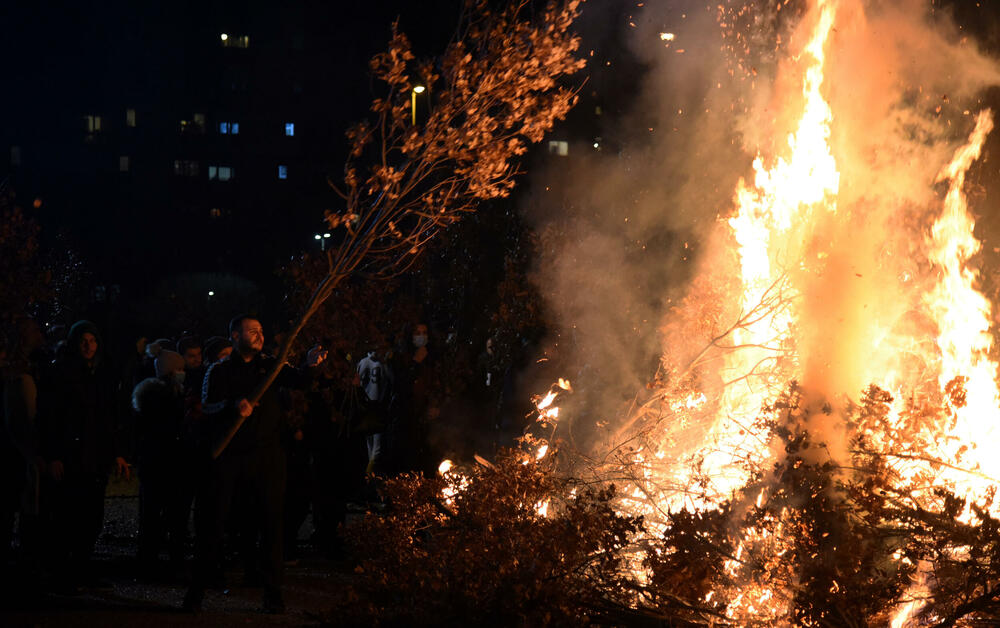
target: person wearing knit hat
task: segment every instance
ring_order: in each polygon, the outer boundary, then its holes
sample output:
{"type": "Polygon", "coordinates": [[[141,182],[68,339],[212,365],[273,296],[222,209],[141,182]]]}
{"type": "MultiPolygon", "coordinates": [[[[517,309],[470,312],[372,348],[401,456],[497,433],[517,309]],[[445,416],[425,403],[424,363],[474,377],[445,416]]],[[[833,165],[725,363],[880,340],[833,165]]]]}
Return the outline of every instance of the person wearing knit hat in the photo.
{"type": "Polygon", "coordinates": [[[156,340],[145,344],[140,363],[135,367],[132,384],[135,385],[147,378],[151,377],[155,377],[155,368],[154,363],[156,358],[162,350],[173,346],[173,342],[166,338],[160,338],[156,340]]]}
{"type": "Polygon", "coordinates": [[[173,344],[171,340],[167,338],[160,338],[146,345],[146,355],[153,359],[157,357],[162,350],[168,348],[173,344]]]}
{"type": "Polygon", "coordinates": [[[162,576],[159,561],[159,554],[165,543],[175,572],[182,569],[187,538],[187,524],[190,513],[190,500],[184,497],[193,492],[188,486],[186,467],[190,457],[185,448],[185,412],[184,393],[185,361],[179,353],[164,348],[159,351],[154,363],[156,376],[142,381],[132,391],[132,407],[137,412],[136,427],[140,481],[140,505],[139,538],[137,558],[143,575],[149,577],[162,576]]]}
{"type": "Polygon", "coordinates": [[[185,362],[183,357],[179,353],[166,349],[162,349],[158,354],[154,362],[154,366],[156,377],[162,379],[167,379],[177,373],[184,373],[185,369],[185,362]]]}
{"type": "Polygon", "coordinates": [[[111,469],[128,479],[130,471],[124,456],[125,442],[117,404],[118,381],[116,372],[102,359],[100,334],[92,321],[80,320],[72,326],[68,335],[65,354],[56,361],[39,386],[38,424],[40,455],[45,461],[48,476],[42,489],[45,496],[42,516],[48,523],[41,543],[50,550],[51,567],[66,578],[61,584],[72,590],[91,575],[89,560],[103,525],[105,489],[111,469]]]}

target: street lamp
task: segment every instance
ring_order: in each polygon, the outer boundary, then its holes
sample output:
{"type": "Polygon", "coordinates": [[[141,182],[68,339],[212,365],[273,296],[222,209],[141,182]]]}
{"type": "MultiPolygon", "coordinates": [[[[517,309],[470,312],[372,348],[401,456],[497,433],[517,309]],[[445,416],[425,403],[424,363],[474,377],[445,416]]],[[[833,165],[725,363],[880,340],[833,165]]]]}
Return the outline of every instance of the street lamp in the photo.
{"type": "Polygon", "coordinates": [[[321,247],[321,251],[326,251],[326,241],[331,237],[331,233],[325,233],[323,234],[315,234],[314,239],[320,242],[321,247]]]}
{"type": "Polygon", "coordinates": [[[417,85],[412,88],[411,93],[411,105],[412,123],[415,127],[416,123],[416,96],[424,92],[425,91],[425,87],[421,85],[417,85]]]}

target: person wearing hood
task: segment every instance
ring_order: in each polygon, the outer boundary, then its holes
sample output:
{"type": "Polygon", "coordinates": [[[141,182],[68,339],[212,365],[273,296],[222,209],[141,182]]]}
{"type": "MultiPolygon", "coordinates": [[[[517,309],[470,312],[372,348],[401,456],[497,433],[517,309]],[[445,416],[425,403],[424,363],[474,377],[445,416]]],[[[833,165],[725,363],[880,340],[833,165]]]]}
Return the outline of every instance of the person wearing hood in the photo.
{"type": "Polygon", "coordinates": [[[160,351],[154,362],[156,376],[142,381],[132,391],[132,406],[137,414],[136,429],[138,440],[140,496],[138,561],[142,572],[149,576],[155,575],[159,567],[158,563],[159,553],[166,539],[171,562],[175,571],[182,567],[187,539],[187,526],[190,513],[190,502],[185,470],[191,459],[184,434],[186,364],[181,354],[165,349],[160,351]]]}
{"type": "Polygon", "coordinates": [[[124,456],[124,440],[119,421],[118,402],[119,383],[113,371],[102,358],[100,334],[93,323],[82,319],[73,325],[67,337],[66,350],[43,379],[39,394],[38,421],[40,454],[44,461],[47,475],[42,497],[46,529],[45,544],[50,553],[51,566],[57,568],[63,579],[59,584],[74,588],[86,580],[90,556],[103,526],[105,490],[111,471],[128,478],[131,472],[124,456]]]}

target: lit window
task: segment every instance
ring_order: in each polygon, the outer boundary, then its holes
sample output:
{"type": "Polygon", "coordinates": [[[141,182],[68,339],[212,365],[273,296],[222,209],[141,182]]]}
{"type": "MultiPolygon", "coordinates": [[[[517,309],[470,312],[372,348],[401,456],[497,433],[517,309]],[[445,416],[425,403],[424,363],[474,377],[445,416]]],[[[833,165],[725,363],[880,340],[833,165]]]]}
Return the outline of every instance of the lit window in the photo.
{"type": "Polygon", "coordinates": [[[205,129],[205,115],[197,113],[193,115],[192,120],[180,120],[180,131],[183,133],[193,133],[197,134],[204,133],[205,129]]]}
{"type": "Polygon", "coordinates": [[[209,166],[208,171],[208,176],[209,180],[230,181],[234,175],[234,170],[232,167],[224,166],[209,166]]]}
{"type": "Polygon", "coordinates": [[[120,156],[119,161],[119,172],[128,172],[130,164],[129,161],[129,156],[120,156]]]}
{"type": "Polygon", "coordinates": [[[217,174],[218,168],[215,166],[208,166],[208,176],[209,180],[216,180],[217,178],[217,174]]]}
{"type": "Polygon", "coordinates": [[[84,118],[85,125],[87,132],[91,133],[95,133],[101,131],[101,116],[93,115],[85,115],[84,118]]]}
{"type": "Polygon", "coordinates": [[[10,153],[10,166],[19,166],[21,163],[21,148],[18,146],[11,146],[10,153]]]}
{"type": "Polygon", "coordinates": [[[288,178],[287,177],[287,166],[285,165],[279,165],[278,168],[278,178],[283,180],[288,178]]]}
{"type": "Polygon", "coordinates": [[[568,141],[548,141],[548,153],[561,156],[568,156],[568,141]]]}
{"type": "Polygon", "coordinates": [[[209,213],[211,218],[217,218],[221,217],[223,211],[219,208],[212,208],[209,213]]]}
{"type": "Polygon", "coordinates": [[[223,47],[232,48],[248,48],[249,44],[249,35],[230,35],[223,32],[220,36],[220,40],[223,47]]]}
{"type": "Polygon", "coordinates": [[[135,109],[128,108],[130,109],[126,109],[126,127],[136,127],[136,113],[135,109]]]}
{"type": "Polygon", "coordinates": [[[295,136],[295,126],[293,122],[285,123],[285,136],[295,136]]]}
{"type": "Polygon", "coordinates": [[[222,134],[228,134],[229,130],[229,123],[227,122],[221,122],[219,126],[220,126],[219,131],[222,134]]]}
{"type": "Polygon", "coordinates": [[[234,135],[239,133],[239,122],[220,122],[219,126],[219,130],[221,134],[230,134],[234,135]]]}
{"type": "Polygon", "coordinates": [[[190,160],[175,160],[174,165],[174,172],[176,175],[193,177],[198,176],[200,169],[198,161],[190,160]]]}
{"type": "Polygon", "coordinates": [[[230,128],[231,134],[235,134],[234,135],[239,133],[239,123],[237,122],[232,122],[230,128]]]}

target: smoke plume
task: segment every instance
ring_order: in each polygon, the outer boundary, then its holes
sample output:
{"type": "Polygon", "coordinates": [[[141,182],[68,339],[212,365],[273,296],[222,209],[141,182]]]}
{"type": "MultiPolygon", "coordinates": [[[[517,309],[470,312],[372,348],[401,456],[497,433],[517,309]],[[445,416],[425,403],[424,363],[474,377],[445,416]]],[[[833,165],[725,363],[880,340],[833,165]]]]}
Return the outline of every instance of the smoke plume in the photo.
{"type": "MultiPolygon", "coordinates": [[[[533,221],[545,244],[536,275],[557,318],[568,377],[582,376],[589,413],[606,421],[621,415],[658,369],[687,364],[742,308],[732,288],[740,270],[729,224],[740,178],[752,186],[754,157],[760,156],[766,167],[785,153],[803,107],[801,49],[816,21],[815,3],[711,5],[695,2],[646,3],[642,6],[587,3],[583,20],[584,45],[611,41],[606,29],[615,29],[628,48],[615,56],[595,45],[591,63],[594,79],[584,88],[602,98],[601,88],[613,85],[614,65],[625,57],[644,69],[634,99],[602,114],[598,152],[589,142],[571,146],[568,157],[553,156],[533,176],[525,213],[533,221]],[[705,315],[691,316],[693,306],[705,315]]],[[[794,374],[818,400],[854,396],[877,375],[906,368],[897,358],[933,328],[922,312],[921,298],[936,275],[927,260],[926,234],[942,201],[937,175],[970,131],[987,87],[1000,83],[1000,68],[943,11],[918,0],[840,0],[827,48],[822,92],[833,113],[828,142],[841,177],[833,211],[815,217],[780,258],[796,296],[794,374]]],[[[697,374],[701,383],[721,386],[727,378],[710,369],[697,374]]],[[[834,441],[843,437],[836,427],[823,423],[811,427],[834,441]]]]}

